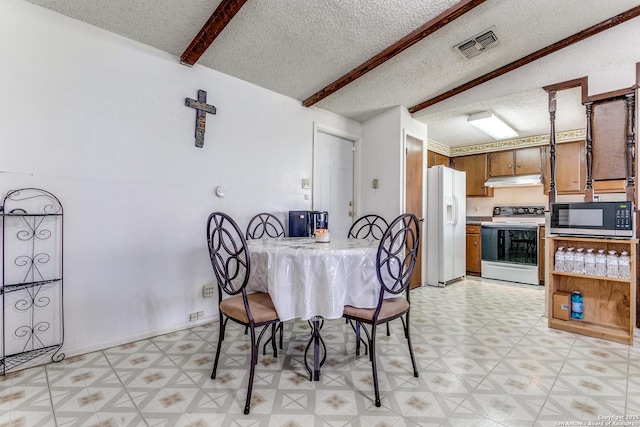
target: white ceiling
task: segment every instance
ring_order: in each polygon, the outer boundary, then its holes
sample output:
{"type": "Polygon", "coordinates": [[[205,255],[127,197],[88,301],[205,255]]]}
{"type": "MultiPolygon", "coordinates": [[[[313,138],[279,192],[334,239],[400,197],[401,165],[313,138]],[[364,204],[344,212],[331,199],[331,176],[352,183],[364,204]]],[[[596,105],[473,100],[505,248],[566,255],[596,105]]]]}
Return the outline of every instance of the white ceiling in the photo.
{"type": "MultiPolygon", "coordinates": [[[[199,64],[302,101],[454,5],[457,0],[249,0],[199,60],[199,64]]],[[[321,101],[316,106],[362,122],[392,106],[401,105],[410,107],[434,97],[640,4],[639,0],[488,0],[382,65],[321,101]],[[498,45],[469,60],[454,51],[455,45],[492,27],[499,40],[498,45]]],[[[596,70],[612,69],[621,64],[640,62],[640,17],[629,21],[425,109],[414,113],[415,118],[429,125],[429,139],[453,147],[492,142],[491,138],[465,123],[467,115],[489,109],[510,123],[522,137],[549,133],[547,97],[541,87],[589,75],[596,70]]],[[[177,60],[219,4],[220,0],[26,0],[175,55],[177,60]]],[[[578,89],[559,93],[557,131],[584,128],[584,114],[578,89]]]]}

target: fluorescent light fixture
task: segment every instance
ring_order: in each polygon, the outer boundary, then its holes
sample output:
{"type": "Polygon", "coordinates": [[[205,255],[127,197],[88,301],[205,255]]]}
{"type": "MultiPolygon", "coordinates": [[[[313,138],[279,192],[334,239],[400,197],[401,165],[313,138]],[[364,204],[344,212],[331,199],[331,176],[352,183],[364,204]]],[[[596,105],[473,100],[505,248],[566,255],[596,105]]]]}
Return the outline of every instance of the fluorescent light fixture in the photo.
{"type": "Polygon", "coordinates": [[[484,111],[470,115],[467,120],[469,124],[474,126],[497,140],[519,136],[518,133],[514,130],[511,127],[488,111],[484,111]]]}

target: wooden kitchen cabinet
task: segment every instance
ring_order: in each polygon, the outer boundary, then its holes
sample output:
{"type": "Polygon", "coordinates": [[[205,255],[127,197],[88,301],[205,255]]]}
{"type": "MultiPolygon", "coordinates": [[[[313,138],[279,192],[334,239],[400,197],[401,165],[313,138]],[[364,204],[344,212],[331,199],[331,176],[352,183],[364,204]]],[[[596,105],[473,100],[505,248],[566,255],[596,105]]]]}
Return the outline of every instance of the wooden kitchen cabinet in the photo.
{"type": "Polygon", "coordinates": [[[513,149],[508,151],[495,152],[489,154],[490,172],[490,177],[507,176],[514,175],[514,153],[513,149]]]}
{"type": "Polygon", "coordinates": [[[491,177],[518,175],[528,175],[542,173],[542,159],[540,146],[522,149],[494,152],[489,154],[490,174],[491,177]]]}
{"type": "Polygon", "coordinates": [[[433,166],[443,165],[450,168],[450,158],[442,154],[432,151],[427,151],[427,167],[429,168],[433,166]]]}
{"type": "Polygon", "coordinates": [[[593,182],[593,189],[586,188],[585,200],[589,200],[593,197],[593,193],[626,193],[628,200],[634,200],[636,190],[626,184],[633,184],[635,173],[635,159],[636,153],[634,129],[635,105],[635,89],[625,89],[590,97],[585,105],[587,113],[587,133],[586,146],[591,147],[592,157],[591,170],[587,170],[587,175],[591,175],[593,182]]]}
{"type": "Polygon", "coordinates": [[[515,172],[516,175],[542,174],[542,166],[541,147],[532,147],[529,148],[514,150],[516,167],[515,172]]]}
{"type": "Polygon", "coordinates": [[[493,188],[484,187],[484,184],[488,178],[488,156],[485,152],[481,154],[469,155],[452,158],[452,165],[454,169],[466,172],[466,193],[467,197],[493,197],[493,188]]]}
{"type": "Polygon", "coordinates": [[[635,251],[638,241],[634,239],[624,240],[552,236],[547,239],[549,246],[548,264],[550,268],[548,288],[548,327],[626,344],[633,345],[634,321],[636,294],[636,260],[635,251]],[[555,252],[559,246],[567,247],[603,249],[606,251],[615,250],[619,253],[625,250],[629,253],[631,261],[631,275],[630,279],[591,276],[582,274],[554,271],[555,252]],[[583,296],[583,319],[577,319],[561,320],[558,315],[554,313],[554,298],[561,298],[560,293],[571,293],[578,290],[583,296]]]}
{"type": "Polygon", "coordinates": [[[480,276],[481,272],[481,229],[480,225],[466,225],[466,274],[473,276],[480,276]]]}
{"type": "MultiPolygon", "coordinates": [[[[584,194],[585,190],[586,174],[586,166],[585,145],[585,141],[573,141],[556,144],[556,188],[557,194],[584,194]]],[[[550,171],[549,156],[549,147],[545,146],[543,150],[545,161],[544,186],[545,195],[549,192],[550,171]]]]}
{"type": "Polygon", "coordinates": [[[624,180],[627,176],[626,168],[627,164],[626,154],[627,148],[627,103],[625,97],[601,100],[592,105],[592,143],[593,165],[592,175],[594,181],[624,180]]]}
{"type": "MultiPolygon", "coordinates": [[[[586,155],[585,142],[581,140],[560,143],[556,144],[556,191],[558,195],[581,194],[585,194],[586,184],[586,155]]],[[[625,191],[625,179],[619,179],[617,180],[608,180],[594,181],[593,185],[595,192],[599,194],[606,193],[621,193],[625,191]]],[[[545,160],[544,179],[544,189],[546,195],[549,191],[550,174],[549,153],[549,146],[543,147],[543,156],[545,160]]],[[[619,162],[618,167],[624,167],[623,163],[619,162]]]]}

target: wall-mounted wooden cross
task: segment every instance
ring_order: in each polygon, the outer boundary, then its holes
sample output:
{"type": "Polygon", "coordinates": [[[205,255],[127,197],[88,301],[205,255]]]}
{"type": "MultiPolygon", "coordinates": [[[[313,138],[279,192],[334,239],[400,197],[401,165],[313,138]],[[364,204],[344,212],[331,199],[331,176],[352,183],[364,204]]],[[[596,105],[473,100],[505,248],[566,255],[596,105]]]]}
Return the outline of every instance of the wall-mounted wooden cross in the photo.
{"type": "Polygon", "coordinates": [[[216,115],[216,108],[212,105],[206,103],[207,92],[203,90],[198,90],[198,95],[197,100],[187,98],[185,100],[185,105],[196,110],[195,144],[196,147],[203,147],[206,121],[206,113],[212,114],[216,115]]]}

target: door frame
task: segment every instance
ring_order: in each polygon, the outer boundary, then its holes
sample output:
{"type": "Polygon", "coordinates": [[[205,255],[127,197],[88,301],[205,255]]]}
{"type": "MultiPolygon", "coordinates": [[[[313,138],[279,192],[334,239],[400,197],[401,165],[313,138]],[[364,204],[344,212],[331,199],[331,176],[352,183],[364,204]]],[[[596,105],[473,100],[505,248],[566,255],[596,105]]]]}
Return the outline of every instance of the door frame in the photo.
{"type": "Polygon", "coordinates": [[[354,219],[360,217],[361,195],[361,136],[354,134],[315,122],[313,124],[313,139],[312,172],[312,210],[317,207],[316,195],[318,194],[317,185],[317,170],[316,161],[318,157],[316,152],[317,148],[317,134],[322,133],[348,140],[352,142],[354,149],[353,158],[354,162],[353,167],[353,205],[354,219]]]}
{"type": "Polygon", "coordinates": [[[426,220],[420,223],[421,227],[421,284],[426,285],[426,269],[427,257],[426,232],[427,193],[427,156],[428,142],[423,135],[411,131],[404,128],[402,138],[401,183],[401,208],[402,212],[406,212],[406,164],[407,138],[412,138],[420,142],[422,146],[422,195],[421,212],[418,219],[422,218],[426,220]]]}

